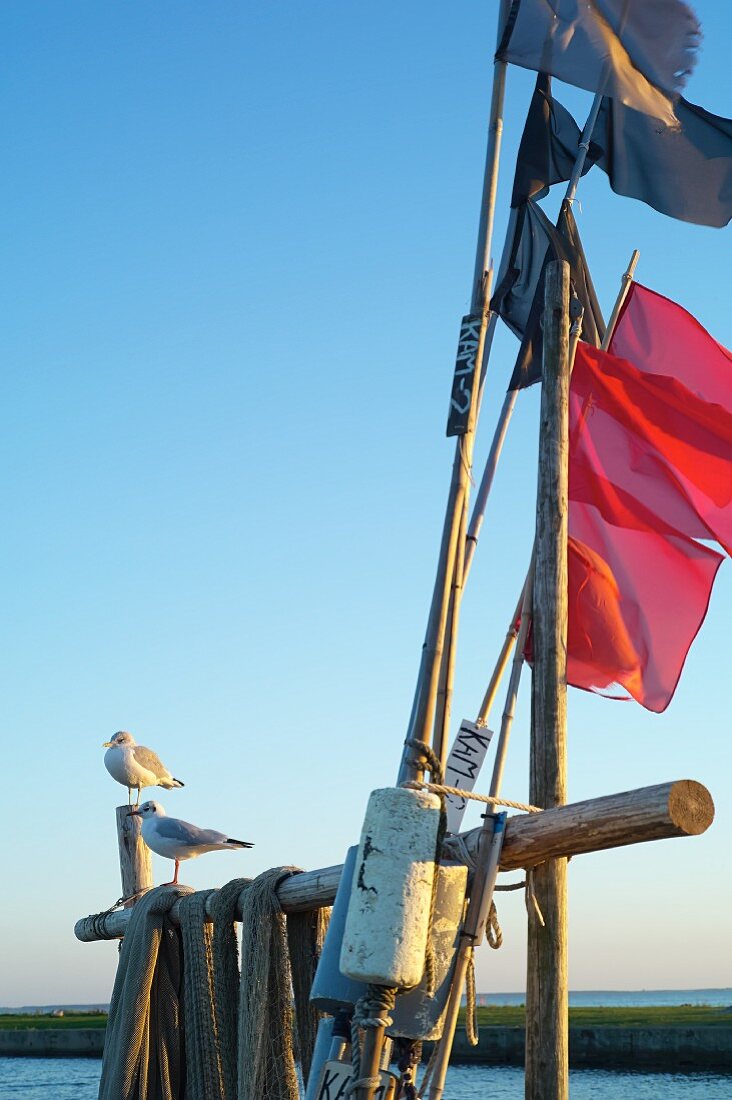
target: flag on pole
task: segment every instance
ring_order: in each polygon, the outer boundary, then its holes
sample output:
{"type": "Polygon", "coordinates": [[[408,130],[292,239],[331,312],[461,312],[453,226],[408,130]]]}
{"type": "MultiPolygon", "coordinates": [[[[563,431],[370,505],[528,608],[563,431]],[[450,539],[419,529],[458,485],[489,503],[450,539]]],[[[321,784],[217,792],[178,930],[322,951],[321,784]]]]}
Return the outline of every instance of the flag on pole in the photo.
{"type": "Polygon", "coordinates": [[[557,226],[553,226],[536,202],[527,201],[512,210],[506,244],[499,269],[496,288],[490,308],[498,313],[522,342],[509,386],[510,390],[523,388],[540,380],[543,349],[541,318],[543,310],[545,268],[551,260],[565,260],[570,264],[573,292],[584,308],[583,338],[598,346],[604,332],[604,321],[588,268],[576,223],[569,205],[563,204],[557,226]]]}
{"type": "Polygon", "coordinates": [[[579,344],[570,392],[568,683],[586,689],[611,694],[621,688],[648,709],[662,712],[672,698],[689,649],[705,617],[715,576],[724,555],[706,543],[715,542],[728,554],[732,551],[732,354],[715,341],[684,309],[635,283],[611,344],[611,354],[579,344]],[[632,362],[616,353],[633,353],[632,362]]]}
{"type": "Polygon", "coordinates": [[[604,148],[604,155],[597,161],[608,175],[612,189],[619,194],[643,201],[658,211],[671,217],[696,224],[723,228],[732,218],[732,119],[720,117],[681,98],[675,107],[679,125],[676,129],[663,127],[657,121],[612,100],[604,99],[597,125],[596,142],[604,148]]]}
{"type": "Polygon", "coordinates": [[[574,0],[512,0],[497,56],[501,59],[535,71],[549,73],[569,83],[594,92],[600,91],[634,109],[663,120],[669,126],[676,125],[672,106],[695,62],[701,29],[692,10],[680,0],[583,0],[582,4],[574,0]]]}
{"type": "MultiPolygon", "coordinates": [[[[544,198],[552,184],[569,181],[578,155],[581,132],[572,115],[552,96],[550,75],[539,73],[518,151],[511,204],[513,208],[530,199],[544,198]]],[[[602,149],[591,140],[582,171],[583,177],[602,154],[602,149]]]]}
{"type": "MultiPolygon", "coordinates": [[[[586,172],[596,162],[607,174],[614,192],[643,201],[665,215],[696,224],[723,227],[732,219],[732,120],[712,113],[680,97],[676,106],[678,128],[669,128],[652,118],[605,96],[596,124],[584,168],[586,172]]],[[[551,184],[569,181],[582,133],[572,116],[552,95],[549,77],[541,73],[531,102],[519,150],[514,181],[512,205],[517,206],[522,200],[544,196],[551,184]]]]}

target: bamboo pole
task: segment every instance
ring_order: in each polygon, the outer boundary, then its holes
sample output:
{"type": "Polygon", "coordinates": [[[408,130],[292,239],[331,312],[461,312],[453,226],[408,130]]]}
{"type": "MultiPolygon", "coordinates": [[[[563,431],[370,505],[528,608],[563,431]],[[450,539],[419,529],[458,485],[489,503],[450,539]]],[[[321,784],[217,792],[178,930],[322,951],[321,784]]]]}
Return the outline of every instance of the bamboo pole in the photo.
{"type": "MultiPolygon", "coordinates": [[[[703,834],[714,819],[714,805],[709,791],[701,784],[692,780],[678,780],[591,799],[535,814],[517,814],[508,818],[500,860],[501,872],[533,866],[549,858],[570,857],[640,843],[703,834]]],[[[303,912],[333,904],[342,871],[342,864],[293,875],[281,882],[276,892],[284,913],[303,912]]],[[[117,910],[85,917],[77,921],[74,930],[77,939],[86,942],[123,936],[131,914],[130,910],[117,910]]],[[[462,844],[469,863],[475,862],[481,841],[481,827],[462,833],[459,840],[448,837],[443,847],[443,858],[459,862],[463,861],[462,844]]],[[[177,902],[171,910],[174,923],[178,920],[179,906],[177,902]]],[[[207,914],[212,913],[212,894],[207,901],[207,914]]]]}
{"type": "MultiPolygon", "coordinates": [[[[455,576],[455,562],[459,532],[469,493],[474,435],[478,411],[480,383],[488,320],[488,305],[490,294],[490,261],[500,150],[503,128],[503,111],[507,66],[505,62],[495,59],[483,188],[471,301],[471,313],[482,317],[479,345],[476,353],[466,433],[457,438],[436,577],[406,740],[417,739],[428,743],[434,716],[450,597],[455,576]]],[[[398,782],[421,777],[419,770],[413,763],[409,749],[404,747],[398,782]]],[[[501,37],[508,8],[506,0],[500,0],[496,41],[501,37]]]]}
{"type": "Polygon", "coordinates": [[[634,249],[626,270],[621,279],[621,287],[606,327],[605,334],[601,344],[601,350],[608,350],[621,310],[628,295],[640,254],[639,250],[634,249]]]}
{"type": "Polygon", "coordinates": [[[455,566],[445,632],[445,646],[441,661],[432,743],[432,748],[440,760],[444,772],[449,749],[448,738],[452,699],[454,684],[458,628],[464,578],[468,509],[465,496],[462,510],[456,551],[455,566]]]}
{"type": "Polygon", "coordinates": [[[116,807],[116,821],[122,892],[122,898],[131,900],[125,902],[125,906],[132,906],[137,895],[153,887],[151,851],[144,842],[141,833],[142,818],[138,816],[130,816],[130,806],[126,804],[116,807]]]}
{"type": "MultiPolygon", "coordinates": [[[[548,808],[565,804],[567,755],[566,708],[568,466],[569,349],[570,341],[570,269],[565,260],[548,265],[545,290],[544,337],[533,603],[533,645],[532,708],[529,797],[533,804],[548,808]]],[[[568,1096],[568,1034],[567,859],[555,859],[542,864],[533,871],[533,889],[544,920],[540,922],[536,911],[529,910],[526,1006],[526,1041],[525,1092],[527,1100],[565,1100],[568,1096]]]]}
{"type": "Polygon", "coordinates": [[[499,687],[519,632],[522,613],[524,593],[523,588],[496,663],[477,715],[476,724],[481,727],[486,727],[499,687]]]}
{"type": "Polygon", "coordinates": [[[519,390],[508,390],[505,396],[477,494],[467,535],[468,544],[466,548],[464,571],[464,584],[468,576],[484,519],[488,500],[498,464],[518,395],[519,390]]]}
{"type": "Polygon", "coordinates": [[[496,750],[496,754],[489,792],[494,798],[500,794],[509,741],[513,724],[524,660],[524,652],[531,620],[531,606],[533,594],[533,582],[534,564],[533,554],[520,599],[521,607],[519,628],[515,635],[516,640],[511,672],[496,750]]]}
{"type": "Polygon", "coordinates": [[[571,206],[574,201],[592,136],[602,102],[602,92],[598,91],[594,97],[592,105],[584,126],[578,147],[578,151],[563,202],[571,206]]]}

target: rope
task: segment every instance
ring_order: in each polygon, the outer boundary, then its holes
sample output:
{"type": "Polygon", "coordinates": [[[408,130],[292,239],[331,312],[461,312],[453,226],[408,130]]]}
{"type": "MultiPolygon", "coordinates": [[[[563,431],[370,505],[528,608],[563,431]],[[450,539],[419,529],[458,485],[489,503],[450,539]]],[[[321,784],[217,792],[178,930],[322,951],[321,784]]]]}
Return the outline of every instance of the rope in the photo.
{"type": "Polygon", "coordinates": [[[504,806],[529,813],[539,813],[543,812],[542,808],[531,805],[496,797],[477,794],[473,792],[439,783],[429,783],[425,781],[406,781],[401,786],[413,789],[426,789],[438,794],[450,794],[489,805],[504,806]]]}
{"type": "Polygon", "coordinates": [[[477,1046],[479,1042],[479,1035],[477,1019],[475,973],[474,950],[471,946],[467,959],[467,966],[465,982],[466,1001],[465,1022],[465,1035],[470,1046],[477,1046]]]}
{"type": "Polygon", "coordinates": [[[499,921],[496,906],[492,900],[486,927],[486,939],[489,945],[492,949],[497,950],[502,946],[503,940],[503,936],[499,921]]]}
{"type": "Polygon", "coordinates": [[[347,1095],[351,1095],[359,1089],[370,1088],[378,1088],[381,1084],[380,1076],[361,1077],[361,1050],[360,1029],[388,1028],[392,1022],[391,1014],[396,998],[396,989],[368,983],[365,994],[356,1003],[351,1023],[351,1046],[353,1077],[346,1091],[347,1095]]]}
{"type": "Polygon", "coordinates": [[[252,880],[247,878],[236,878],[214,893],[211,903],[211,913],[213,925],[212,953],[213,957],[213,991],[215,1023],[221,1069],[221,1100],[237,1100],[238,1013],[240,984],[239,971],[239,953],[235,921],[240,897],[252,880]]]}
{"type": "Polygon", "coordinates": [[[298,1085],[295,1064],[291,993],[291,977],[287,947],[285,920],[275,890],[283,880],[300,869],[291,867],[278,867],[260,874],[242,893],[242,927],[241,976],[238,1027],[238,1100],[298,1100],[298,1085]]]}
{"type": "Polygon", "coordinates": [[[287,933],[292,979],[297,1039],[297,1055],[304,1080],[308,1081],[319,1021],[323,1015],[310,1002],[310,992],[327,930],[330,914],[330,908],[321,908],[301,913],[292,913],[287,916],[287,933]]]}
{"type": "Polygon", "coordinates": [[[424,1097],[431,1081],[440,1048],[440,1042],[435,1040],[418,1092],[419,1097],[424,1097]]]}
{"type": "MultiPolygon", "coordinates": [[[[439,758],[430,746],[426,742],[416,739],[410,738],[405,741],[405,745],[410,748],[415,749],[420,755],[414,763],[418,765],[424,761],[427,770],[429,770],[434,780],[437,784],[442,784],[443,776],[441,763],[439,758]]],[[[429,784],[418,784],[429,787],[429,784]]],[[[409,783],[405,783],[404,786],[409,786],[409,783]]]]}
{"type": "Polygon", "coordinates": [[[180,938],[169,917],[169,911],[178,898],[191,892],[187,886],[162,886],[146,893],[134,907],[122,946],[110,1006],[98,1100],[178,1100],[184,1089],[181,991],[182,983],[180,938]]]}
{"type": "Polygon", "coordinates": [[[206,900],[214,891],[208,890],[190,894],[180,902],[179,913],[184,960],[183,975],[183,1008],[185,1036],[186,1096],[191,1100],[212,1100],[223,1096],[223,1072],[217,1036],[214,1003],[212,944],[213,932],[210,924],[206,924],[206,900]]]}

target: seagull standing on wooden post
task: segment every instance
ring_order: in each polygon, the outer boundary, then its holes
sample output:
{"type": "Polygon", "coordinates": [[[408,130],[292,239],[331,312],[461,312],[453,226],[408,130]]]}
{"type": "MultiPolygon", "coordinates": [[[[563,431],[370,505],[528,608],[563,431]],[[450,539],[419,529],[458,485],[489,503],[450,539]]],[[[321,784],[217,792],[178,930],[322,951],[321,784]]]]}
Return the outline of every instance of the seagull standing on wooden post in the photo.
{"type": "Polygon", "coordinates": [[[142,837],[149,848],[158,855],[174,860],[175,864],[174,880],[164,885],[178,884],[179,865],[181,861],[193,858],[210,851],[249,848],[253,847],[252,843],[236,840],[214,830],[201,828],[183,820],[167,816],[161,804],[155,801],[147,801],[138,809],[132,810],[129,816],[140,816],[142,820],[142,837]]]}
{"type": "Polygon", "coordinates": [[[167,789],[180,788],[184,786],[183,782],[172,776],[155,752],[144,746],[137,744],[133,736],[127,731],[119,731],[107,742],[101,746],[107,748],[104,758],[105,767],[113,778],[128,789],[128,804],[131,804],[131,789],[137,789],[137,797],[135,806],[139,806],[140,790],[147,787],[157,786],[167,789]]]}

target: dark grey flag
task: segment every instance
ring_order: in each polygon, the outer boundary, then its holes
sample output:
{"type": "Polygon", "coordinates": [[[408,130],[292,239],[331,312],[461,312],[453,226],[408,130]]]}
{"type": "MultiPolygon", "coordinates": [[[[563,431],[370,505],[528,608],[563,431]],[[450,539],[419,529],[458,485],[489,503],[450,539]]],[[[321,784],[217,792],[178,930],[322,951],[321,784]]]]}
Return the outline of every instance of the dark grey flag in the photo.
{"type": "Polygon", "coordinates": [[[673,104],[693,66],[700,37],[700,28],[693,11],[681,0],[551,0],[512,0],[498,55],[502,59],[535,71],[549,73],[569,83],[594,92],[599,91],[637,110],[661,119],[669,126],[675,125],[673,104]]]}
{"type": "Polygon", "coordinates": [[[606,151],[598,163],[607,173],[612,187],[616,193],[641,200],[660,212],[680,220],[707,226],[724,227],[732,218],[732,119],[715,115],[681,98],[675,107],[680,129],[665,128],[656,120],[608,99],[604,99],[596,129],[595,139],[606,151]]]}
{"type": "MultiPolygon", "coordinates": [[[[676,107],[679,129],[666,128],[660,121],[626,107],[615,100],[604,98],[587,157],[586,170],[596,162],[607,174],[614,192],[643,201],[665,215],[696,224],[721,227],[732,221],[732,119],[720,117],[680,97],[676,107]]],[[[530,106],[518,154],[511,205],[519,205],[524,199],[543,196],[552,184],[569,180],[581,136],[579,127],[567,110],[552,96],[549,78],[540,74],[530,106]]]]}
{"type": "Polygon", "coordinates": [[[499,314],[522,342],[508,389],[524,388],[540,380],[543,349],[541,318],[543,310],[546,265],[553,260],[566,260],[570,265],[573,292],[584,308],[582,339],[599,347],[604,331],[604,321],[587,265],[577,227],[570,206],[563,204],[557,226],[553,226],[535,202],[529,201],[512,210],[508,236],[498,275],[496,289],[491,302],[491,309],[499,314]]]}

